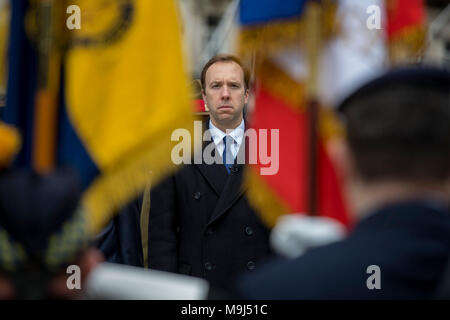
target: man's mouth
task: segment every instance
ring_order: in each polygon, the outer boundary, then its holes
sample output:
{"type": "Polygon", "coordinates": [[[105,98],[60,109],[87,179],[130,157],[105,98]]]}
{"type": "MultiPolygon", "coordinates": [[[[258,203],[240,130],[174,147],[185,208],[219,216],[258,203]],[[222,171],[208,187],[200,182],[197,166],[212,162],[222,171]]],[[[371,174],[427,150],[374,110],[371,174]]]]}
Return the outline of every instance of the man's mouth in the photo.
{"type": "Polygon", "coordinates": [[[219,109],[232,109],[232,106],[228,105],[223,105],[225,106],[220,106],[219,109]]]}

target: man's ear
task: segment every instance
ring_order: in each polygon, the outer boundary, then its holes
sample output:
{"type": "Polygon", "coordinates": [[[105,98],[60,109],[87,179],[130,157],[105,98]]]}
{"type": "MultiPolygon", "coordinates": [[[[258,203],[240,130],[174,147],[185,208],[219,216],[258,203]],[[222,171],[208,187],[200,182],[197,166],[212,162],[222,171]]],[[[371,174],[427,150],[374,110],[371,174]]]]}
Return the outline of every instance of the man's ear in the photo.
{"type": "Polygon", "coordinates": [[[249,89],[247,89],[249,88],[245,89],[244,98],[244,104],[248,104],[249,96],[249,89]]]}
{"type": "Polygon", "coordinates": [[[209,109],[206,98],[206,94],[204,90],[203,88],[201,91],[202,95],[203,103],[204,101],[205,111],[209,111],[209,109]]]}
{"type": "Polygon", "coordinates": [[[355,171],[353,158],[351,155],[349,147],[347,142],[341,137],[337,137],[330,140],[327,144],[327,151],[335,167],[340,180],[345,183],[350,179],[354,178],[355,171]]]}

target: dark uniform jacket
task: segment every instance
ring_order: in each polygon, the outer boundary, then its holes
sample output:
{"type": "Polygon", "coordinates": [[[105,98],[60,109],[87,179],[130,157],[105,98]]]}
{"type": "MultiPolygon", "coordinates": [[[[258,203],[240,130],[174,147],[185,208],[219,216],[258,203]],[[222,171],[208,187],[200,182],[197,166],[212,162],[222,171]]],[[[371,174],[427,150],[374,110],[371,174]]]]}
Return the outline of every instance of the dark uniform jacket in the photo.
{"type": "MultiPolygon", "coordinates": [[[[148,229],[148,262],[150,268],[186,274],[207,279],[211,285],[221,288],[229,288],[236,275],[245,271],[253,271],[258,268],[262,261],[269,253],[269,230],[263,225],[258,216],[250,207],[242,187],[244,164],[235,164],[228,175],[224,164],[202,164],[189,164],[152,190],[148,229]]],[[[243,150],[244,140],[239,153],[243,150]]]]}
{"type": "Polygon", "coordinates": [[[450,274],[446,273],[449,269],[448,260],[450,252],[450,213],[447,207],[440,207],[424,202],[398,204],[387,207],[372,214],[359,223],[349,237],[342,241],[310,250],[298,259],[279,261],[267,264],[260,272],[240,278],[236,285],[239,297],[253,299],[428,299],[438,297],[440,291],[448,289],[450,274]],[[368,289],[376,284],[375,272],[372,265],[379,266],[380,289],[368,289]]]}
{"type": "Polygon", "coordinates": [[[144,261],[140,229],[140,211],[136,208],[138,201],[136,201],[126,207],[116,216],[112,220],[96,238],[96,245],[102,252],[105,258],[107,262],[144,267],[144,261]]]}

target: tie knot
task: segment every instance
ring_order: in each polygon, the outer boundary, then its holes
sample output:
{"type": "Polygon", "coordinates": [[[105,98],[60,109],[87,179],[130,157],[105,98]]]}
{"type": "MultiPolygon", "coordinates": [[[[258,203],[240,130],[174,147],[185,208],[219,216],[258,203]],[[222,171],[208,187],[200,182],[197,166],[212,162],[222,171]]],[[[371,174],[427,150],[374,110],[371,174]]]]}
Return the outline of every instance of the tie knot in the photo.
{"type": "Polygon", "coordinates": [[[230,144],[234,143],[234,139],[233,137],[229,135],[225,135],[223,139],[225,145],[232,145],[230,144]]]}

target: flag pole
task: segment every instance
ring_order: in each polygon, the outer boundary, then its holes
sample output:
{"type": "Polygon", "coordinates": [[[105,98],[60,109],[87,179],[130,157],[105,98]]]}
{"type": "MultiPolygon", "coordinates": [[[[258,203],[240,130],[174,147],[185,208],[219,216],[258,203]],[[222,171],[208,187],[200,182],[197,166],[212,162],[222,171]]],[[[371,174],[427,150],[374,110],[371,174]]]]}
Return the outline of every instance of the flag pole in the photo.
{"type": "Polygon", "coordinates": [[[321,13],[321,5],[320,0],[313,0],[308,2],[306,17],[305,40],[307,56],[308,78],[306,85],[306,96],[307,108],[308,130],[307,156],[308,170],[308,214],[315,217],[318,213],[318,161],[319,120],[320,108],[318,98],[318,86],[319,64],[320,51],[322,43],[321,13]]]}
{"type": "Polygon", "coordinates": [[[40,173],[46,173],[55,167],[58,106],[58,96],[60,84],[61,53],[58,46],[58,42],[56,30],[56,20],[60,14],[57,10],[62,8],[61,3],[56,4],[55,0],[42,0],[38,2],[37,13],[37,31],[38,67],[37,92],[35,97],[33,135],[32,165],[35,170],[40,173]]]}

